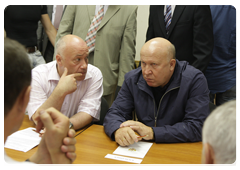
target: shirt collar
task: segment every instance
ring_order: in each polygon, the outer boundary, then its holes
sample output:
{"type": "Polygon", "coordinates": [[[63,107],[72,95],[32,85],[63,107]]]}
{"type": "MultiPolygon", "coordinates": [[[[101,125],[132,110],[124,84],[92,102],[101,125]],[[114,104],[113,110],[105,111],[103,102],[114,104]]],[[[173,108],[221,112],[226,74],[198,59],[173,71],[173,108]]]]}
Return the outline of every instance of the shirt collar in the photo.
{"type": "Polygon", "coordinates": [[[53,65],[52,66],[49,70],[48,80],[60,80],[60,77],[57,71],[57,65],[56,61],[57,60],[53,61],[53,65]]]}

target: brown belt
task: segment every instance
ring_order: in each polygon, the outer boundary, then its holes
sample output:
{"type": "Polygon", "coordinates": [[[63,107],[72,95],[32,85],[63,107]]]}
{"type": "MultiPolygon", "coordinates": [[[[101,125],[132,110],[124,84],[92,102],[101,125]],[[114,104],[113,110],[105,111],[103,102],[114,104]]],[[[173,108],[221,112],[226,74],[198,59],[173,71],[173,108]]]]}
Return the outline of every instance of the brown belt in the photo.
{"type": "Polygon", "coordinates": [[[33,53],[37,51],[37,49],[38,51],[37,46],[33,46],[35,47],[26,47],[27,53],[33,53]]]}

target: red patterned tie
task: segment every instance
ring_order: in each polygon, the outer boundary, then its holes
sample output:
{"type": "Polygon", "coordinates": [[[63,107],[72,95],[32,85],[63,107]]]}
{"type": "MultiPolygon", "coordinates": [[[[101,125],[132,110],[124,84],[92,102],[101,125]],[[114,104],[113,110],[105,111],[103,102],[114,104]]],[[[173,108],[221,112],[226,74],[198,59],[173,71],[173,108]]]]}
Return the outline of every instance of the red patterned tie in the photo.
{"type": "Polygon", "coordinates": [[[102,5],[100,5],[100,8],[98,12],[94,17],[92,21],[86,37],[85,42],[86,42],[88,47],[89,47],[89,53],[93,51],[95,47],[95,40],[97,31],[101,21],[104,15],[104,6],[102,5]]]}

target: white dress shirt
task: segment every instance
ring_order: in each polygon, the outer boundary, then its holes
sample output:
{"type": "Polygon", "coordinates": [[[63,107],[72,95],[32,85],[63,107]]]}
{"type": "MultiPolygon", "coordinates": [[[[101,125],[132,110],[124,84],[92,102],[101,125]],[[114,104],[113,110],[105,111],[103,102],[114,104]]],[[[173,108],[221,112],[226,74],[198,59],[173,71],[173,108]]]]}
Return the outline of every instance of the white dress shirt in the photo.
{"type": "MultiPolygon", "coordinates": [[[[100,7],[100,5],[96,5],[95,11],[95,15],[96,15],[100,7]]],[[[104,15],[105,15],[109,5],[104,5],[104,15]]]]}
{"type": "MultiPolygon", "coordinates": [[[[56,8],[57,5],[53,5],[52,19],[52,24],[54,25],[55,18],[56,8]]],[[[66,5],[63,5],[63,11],[65,6],[66,5]]]]}
{"type": "MultiPolygon", "coordinates": [[[[75,114],[79,112],[84,112],[90,114],[94,118],[98,120],[100,119],[100,111],[101,99],[103,92],[103,87],[102,85],[103,79],[101,71],[96,67],[88,63],[87,73],[85,79],[81,81],[77,81],[77,90],[70,94],[66,95],[63,103],[61,108],[61,112],[65,115],[70,118],[75,114]]],[[[36,111],[50,96],[57,85],[59,81],[60,77],[57,71],[56,65],[56,61],[53,61],[47,64],[43,64],[36,67],[32,70],[32,81],[31,85],[32,89],[31,90],[29,103],[27,109],[30,121],[32,116],[36,111]]]]}

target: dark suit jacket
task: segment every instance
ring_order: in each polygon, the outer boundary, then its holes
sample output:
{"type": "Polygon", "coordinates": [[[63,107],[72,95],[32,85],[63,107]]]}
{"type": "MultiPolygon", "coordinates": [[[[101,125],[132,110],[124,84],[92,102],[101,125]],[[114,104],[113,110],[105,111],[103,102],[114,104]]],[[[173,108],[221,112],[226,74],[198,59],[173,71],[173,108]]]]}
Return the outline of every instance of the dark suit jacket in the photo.
{"type": "Polygon", "coordinates": [[[212,55],[213,45],[213,31],[211,15],[210,7],[201,5],[176,5],[176,6],[173,14],[168,36],[166,33],[164,18],[164,5],[155,5],[151,6],[150,5],[149,25],[147,32],[146,41],[156,37],[162,37],[169,40],[176,48],[176,58],[179,60],[183,60],[187,61],[196,68],[204,72],[207,67],[212,55]]]}

